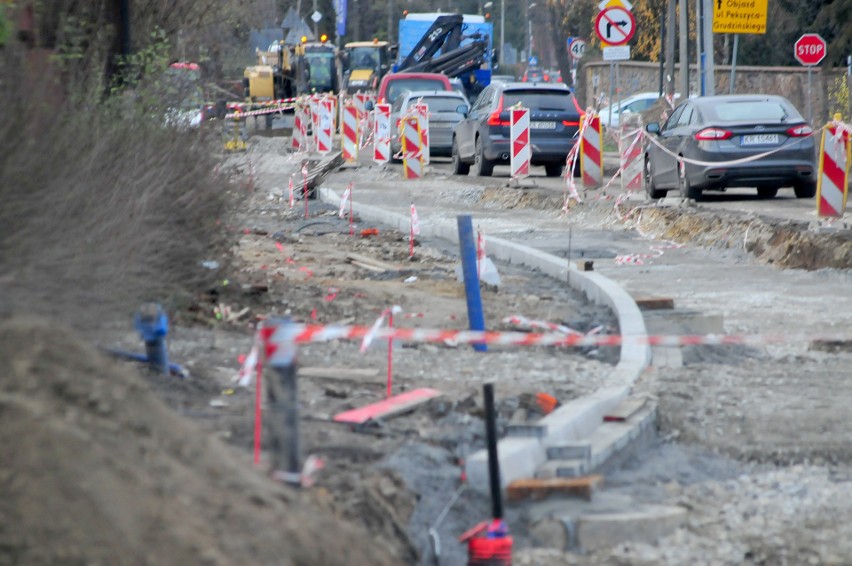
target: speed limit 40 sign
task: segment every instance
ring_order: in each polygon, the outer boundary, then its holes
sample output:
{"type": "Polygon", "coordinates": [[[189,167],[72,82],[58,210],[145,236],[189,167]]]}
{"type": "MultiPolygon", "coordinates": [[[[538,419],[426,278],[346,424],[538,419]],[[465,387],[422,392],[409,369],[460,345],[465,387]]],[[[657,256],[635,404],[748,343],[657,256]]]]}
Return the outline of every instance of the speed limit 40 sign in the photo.
{"type": "Polygon", "coordinates": [[[569,52],[572,58],[579,59],[583,57],[585,50],[586,46],[586,42],[584,40],[576,38],[572,38],[569,45],[569,52]]]}

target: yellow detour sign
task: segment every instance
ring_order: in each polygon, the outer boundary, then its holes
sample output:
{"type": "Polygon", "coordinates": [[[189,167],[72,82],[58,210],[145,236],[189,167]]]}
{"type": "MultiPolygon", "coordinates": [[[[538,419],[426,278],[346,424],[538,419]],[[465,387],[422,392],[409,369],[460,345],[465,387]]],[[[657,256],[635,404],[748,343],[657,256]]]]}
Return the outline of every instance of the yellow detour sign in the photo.
{"type": "Polygon", "coordinates": [[[766,34],[767,8],[768,0],[712,0],[714,16],[713,23],[713,33],[721,33],[766,34]]]}

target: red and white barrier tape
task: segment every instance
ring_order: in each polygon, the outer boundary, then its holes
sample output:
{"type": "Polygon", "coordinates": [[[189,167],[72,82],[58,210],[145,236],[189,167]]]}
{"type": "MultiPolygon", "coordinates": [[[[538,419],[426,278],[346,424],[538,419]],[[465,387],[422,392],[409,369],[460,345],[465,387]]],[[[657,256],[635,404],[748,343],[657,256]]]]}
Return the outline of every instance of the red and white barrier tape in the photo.
{"type": "MultiPolygon", "coordinates": [[[[372,342],[382,331],[381,326],[394,314],[402,312],[401,306],[395,305],[394,306],[384,309],[381,314],[369,329],[363,336],[360,348],[360,352],[363,353],[367,350],[372,342]]],[[[385,330],[394,330],[392,328],[385,330]]],[[[393,338],[393,336],[389,336],[388,338],[393,338]]]]}
{"type": "MultiPolygon", "coordinates": [[[[313,343],[339,340],[390,339],[411,342],[450,342],[456,344],[483,344],[525,346],[554,346],[577,347],[636,345],[667,346],[716,345],[749,345],[754,346],[812,341],[817,339],[839,341],[852,339],[850,336],[821,336],[798,334],[721,335],[717,334],[699,335],[664,335],[642,336],[547,333],[510,332],[409,328],[379,328],[387,315],[384,313],[373,327],[355,326],[294,325],[288,336],[296,343],[313,343]]],[[[261,334],[268,347],[275,347],[268,342],[276,327],[261,328],[261,334]]],[[[385,309],[386,313],[390,314],[390,309],[385,309]]]]}

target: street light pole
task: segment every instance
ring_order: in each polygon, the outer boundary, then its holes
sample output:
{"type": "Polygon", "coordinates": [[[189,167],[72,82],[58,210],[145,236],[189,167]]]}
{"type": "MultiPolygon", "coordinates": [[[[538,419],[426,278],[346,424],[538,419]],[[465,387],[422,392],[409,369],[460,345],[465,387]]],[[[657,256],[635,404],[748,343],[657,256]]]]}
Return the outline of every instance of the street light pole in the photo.
{"type": "Polygon", "coordinates": [[[528,44],[527,65],[532,58],[533,40],[532,33],[531,10],[537,5],[535,2],[528,4],[527,9],[528,31],[528,44]]]}
{"type": "Polygon", "coordinates": [[[502,66],[504,62],[504,53],[505,37],[504,33],[505,27],[505,0],[501,0],[501,13],[500,34],[499,57],[499,64],[502,66]]]}

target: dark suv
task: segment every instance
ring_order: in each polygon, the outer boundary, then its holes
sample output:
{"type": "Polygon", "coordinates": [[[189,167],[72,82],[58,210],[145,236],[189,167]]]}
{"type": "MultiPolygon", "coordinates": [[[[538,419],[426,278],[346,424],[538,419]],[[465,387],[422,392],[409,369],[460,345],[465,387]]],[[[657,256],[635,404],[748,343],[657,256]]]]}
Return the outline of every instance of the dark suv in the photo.
{"type": "Polygon", "coordinates": [[[576,142],[582,111],[570,90],[563,84],[495,83],[488,86],[475,101],[468,115],[454,128],[452,147],[452,166],[454,174],[468,174],[472,165],[474,176],[491,176],[495,164],[508,164],[510,152],[510,116],[509,109],[517,104],[530,110],[530,129],[531,165],[544,165],[547,176],[554,177],[560,176],[568,154],[576,142]]]}

